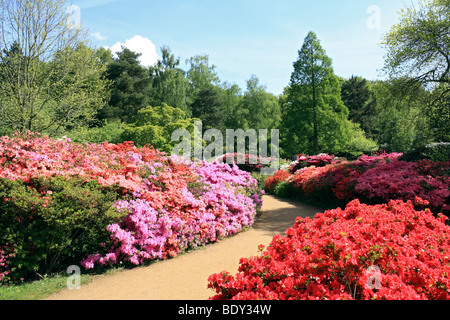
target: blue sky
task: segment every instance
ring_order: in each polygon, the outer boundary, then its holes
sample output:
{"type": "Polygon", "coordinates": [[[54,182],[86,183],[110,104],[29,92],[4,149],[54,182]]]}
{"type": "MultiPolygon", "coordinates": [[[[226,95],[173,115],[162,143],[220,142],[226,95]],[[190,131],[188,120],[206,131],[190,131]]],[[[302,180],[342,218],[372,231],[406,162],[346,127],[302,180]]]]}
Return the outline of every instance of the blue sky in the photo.
{"type": "Polygon", "coordinates": [[[308,32],[312,31],[316,33],[328,55],[332,59],[335,74],[345,78],[356,75],[372,80],[379,79],[379,70],[383,65],[385,51],[380,44],[382,36],[399,20],[398,11],[412,3],[407,0],[319,0],[315,1],[297,0],[158,0],[72,0],[72,4],[80,8],[82,25],[90,31],[93,43],[99,47],[104,46],[115,48],[127,43],[130,48],[144,53],[147,65],[156,59],[162,46],[168,46],[182,62],[193,56],[207,54],[212,64],[216,65],[217,71],[222,82],[236,83],[245,90],[247,81],[254,73],[269,92],[277,95],[282,93],[284,87],[288,85],[294,62],[308,32]]]}

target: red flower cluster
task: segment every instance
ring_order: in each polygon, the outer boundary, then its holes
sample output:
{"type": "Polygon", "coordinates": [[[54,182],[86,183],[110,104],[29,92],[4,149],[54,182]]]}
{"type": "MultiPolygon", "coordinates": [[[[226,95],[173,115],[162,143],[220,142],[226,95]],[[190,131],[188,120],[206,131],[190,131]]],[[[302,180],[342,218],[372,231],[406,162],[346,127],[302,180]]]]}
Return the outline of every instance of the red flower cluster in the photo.
{"type": "MultiPolygon", "coordinates": [[[[209,287],[215,290],[217,294],[210,299],[243,300],[266,299],[270,300],[307,299],[326,299],[330,300],[349,299],[368,300],[372,299],[401,300],[437,300],[450,299],[450,227],[445,224],[446,217],[441,215],[436,219],[429,210],[415,211],[413,202],[391,201],[386,204],[370,206],[355,200],[348,204],[345,210],[337,209],[317,214],[314,219],[298,218],[292,228],[285,231],[286,236],[275,236],[267,249],[258,256],[240,259],[239,273],[233,276],[226,271],[209,276],[209,287]]],[[[427,202],[417,198],[421,205],[427,202]]]]}
{"type": "Polygon", "coordinates": [[[268,191],[273,191],[277,184],[289,178],[290,176],[290,174],[286,171],[282,170],[278,170],[276,174],[265,179],[265,186],[268,191]]]}

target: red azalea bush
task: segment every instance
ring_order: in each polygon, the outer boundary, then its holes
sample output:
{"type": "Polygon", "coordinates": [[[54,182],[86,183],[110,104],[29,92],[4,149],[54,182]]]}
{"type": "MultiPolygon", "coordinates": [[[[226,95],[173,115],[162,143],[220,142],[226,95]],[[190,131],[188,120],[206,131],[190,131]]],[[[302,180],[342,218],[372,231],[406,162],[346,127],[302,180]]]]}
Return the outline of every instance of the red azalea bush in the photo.
{"type": "Polygon", "coordinates": [[[450,227],[445,224],[446,217],[441,215],[437,218],[427,209],[420,211],[415,210],[414,205],[426,206],[428,202],[418,198],[415,202],[391,201],[386,204],[372,206],[360,203],[358,199],[350,202],[344,210],[340,208],[317,214],[314,219],[298,218],[292,228],[286,230],[285,236],[275,236],[267,249],[258,256],[240,259],[239,273],[234,276],[225,271],[210,276],[208,287],[214,289],[217,294],[210,299],[239,300],[252,300],[261,299],[276,300],[300,299],[333,300],[345,299],[368,300],[372,299],[383,300],[441,300],[450,298],[450,227]]]}
{"type": "Polygon", "coordinates": [[[285,180],[289,178],[290,176],[289,172],[288,172],[284,170],[278,170],[275,175],[268,177],[265,180],[265,186],[266,190],[270,191],[274,191],[274,189],[276,186],[276,185],[285,180]]]}

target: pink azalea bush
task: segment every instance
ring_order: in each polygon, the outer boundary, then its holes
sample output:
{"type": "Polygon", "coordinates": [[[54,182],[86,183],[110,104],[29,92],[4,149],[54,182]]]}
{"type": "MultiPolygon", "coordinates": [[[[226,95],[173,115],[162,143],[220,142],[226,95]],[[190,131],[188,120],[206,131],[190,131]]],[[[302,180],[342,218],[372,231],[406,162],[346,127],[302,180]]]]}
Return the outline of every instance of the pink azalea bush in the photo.
{"type": "Polygon", "coordinates": [[[107,226],[114,243],[107,254],[93,254],[81,262],[85,268],[93,268],[95,263],[102,265],[109,264],[114,264],[120,261],[128,261],[136,265],[155,259],[163,259],[176,256],[179,252],[216,241],[222,238],[234,235],[246,228],[251,227],[255,221],[256,213],[262,204],[255,182],[247,172],[243,172],[236,166],[231,167],[226,164],[213,164],[204,162],[200,164],[192,164],[193,174],[197,175],[199,179],[195,185],[187,185],[177,190],[177,208],[167,209],[165,205],[156,209],[154,202],[140,199],[128,201],[120,201],[116,205],[119,211],[124,211],[128,213],[122,223],[107,226]]]}
{"type": "Polygon", "coordinates": [[[385,203],[391,200],[412,200],[416,197],[420,197],[430,202],[430,208],[436,213],[442,212],[450,215],[450,207],[449,200],[450,192],[449,188],[450,182],[449,172],[450,162],[432,162],[428,160],[423,160],[416,162],[399,161],[400,153],[384,154],[373,156],[363,156],[355,161],[340,161],[317,167],[313,165],[302,168],[291,174],[287,171],[277,173],[274,177],[267,178],[265,184],[269,186],[268,190],[276,195],[277,185],[290,185],[298,197],[328,202],[338,202],[343,205],[355,199],[373,204],[380,203],[385,203]]]}
{"type": "MultiPolygon", "coordinates": [[[[68,139],[57,140],[34,133],[10,136],[0,137],[0,186],[0,209],[5,212],[0,218],[0,227],[8,232],[0,235],[0,246],[7,241],[21,243],[14,249],[15,257],[10,260],[17,269],[23,268],[23,274],[48,271],[56,265],[52,258],[69,263],[70,257],[81,257],[81,264],[87,268],[125,262],[137,265],[149,260],[173,257],[182,251],[236,234],[254,223],[257,212],[262,204],[262,193],[257,187],[257,181],[236,166],[223,163],[194,163],[183,161],[149,147],[137,148],[130,142],[119,144],[74,144],[68,139]],[[47,232],[48,237],[43,237],[43,232],[47,232]]],[[[78,264],[80,260],[70,262],[78,264]]]]}

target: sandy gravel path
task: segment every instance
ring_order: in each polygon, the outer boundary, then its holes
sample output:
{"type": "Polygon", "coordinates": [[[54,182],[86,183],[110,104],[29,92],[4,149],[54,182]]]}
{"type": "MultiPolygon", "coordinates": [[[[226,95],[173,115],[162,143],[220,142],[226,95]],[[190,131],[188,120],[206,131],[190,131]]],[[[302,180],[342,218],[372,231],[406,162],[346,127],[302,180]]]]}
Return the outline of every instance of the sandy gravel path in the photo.
{"type": "Polygon", "coordinates": [[[271,196],[265,196],[262,215],[250,230],[195,251],[183,254],[171,260],[159,261],[148,266],[118,272],[112,275],[96,276],[92,282],[83,286],[78,290],[64,290],[47,298],[51,300],[205,300],[214,295],[213,291],[207,288],[208,278],[211,274],[223,271],[228,271],[232,274],[237,273],[240,258],[258,255],[258,245],[262,244],[266,246],[271,242],[273,236],[277,234],[283,234],[286,229],[292,226],[297,216],[312,217],[323,210],[310,206],[290,201],[281,200],[271,196]]]}

